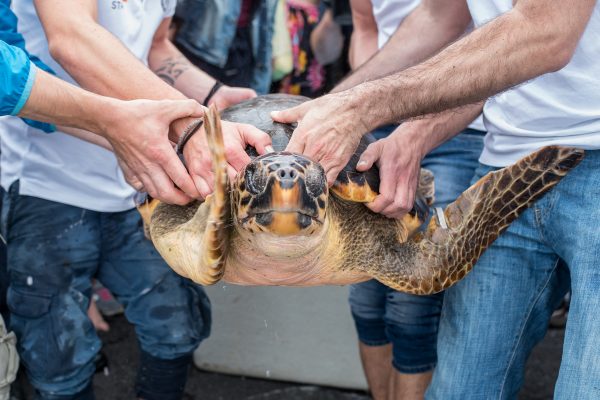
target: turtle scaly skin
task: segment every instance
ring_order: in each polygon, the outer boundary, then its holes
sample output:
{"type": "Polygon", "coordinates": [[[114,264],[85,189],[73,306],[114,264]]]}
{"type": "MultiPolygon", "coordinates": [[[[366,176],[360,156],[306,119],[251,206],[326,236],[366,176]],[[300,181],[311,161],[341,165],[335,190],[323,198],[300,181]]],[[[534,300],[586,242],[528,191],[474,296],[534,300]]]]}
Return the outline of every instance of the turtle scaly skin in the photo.
{"type": "Polygon", "coordinates": [[[530,205],[558,183],[583,157],[583,150],[551,146],[543,148],[513,165],[488,174],[468,189],[439,216],[433,216],[424,230],[433,198],[433,178],[430,172],[422,169],[414,209],[399,221],[371,212],[364,204],[377,194],[379,183],[377,169],[358,174],[354,167],[360,154],[370,142],[368,137],[362,141],[359,149],[332,188],[328,190],[322,166],[304,156],[284,152],[294,127],[275,123],[269,117],[270,111],[299,104],[304,98],[280,95],[269,95],[242,103],[223,112],[223,119],[238,122],[249,122],[272,135],[275,152],[258,157],[252,148],[246,150],[254,158],[238,175],[232,184],[228,181],[218,112],[212,107],[205,117],[206,134],[213,156],[213,169],[215,173],[215,192],[203,202],[196,202],[184,207],[153,203],[140,209],[146,220],[154,245],[169,265],[178,273],[202,284],[211,284],[221,280],[244,285],[283,285],[300,286],[355,283],[373,278],[397,290],[417,294],[428,294],[441,291],[463,278],[471,269],[484,250],[530,205]]]}

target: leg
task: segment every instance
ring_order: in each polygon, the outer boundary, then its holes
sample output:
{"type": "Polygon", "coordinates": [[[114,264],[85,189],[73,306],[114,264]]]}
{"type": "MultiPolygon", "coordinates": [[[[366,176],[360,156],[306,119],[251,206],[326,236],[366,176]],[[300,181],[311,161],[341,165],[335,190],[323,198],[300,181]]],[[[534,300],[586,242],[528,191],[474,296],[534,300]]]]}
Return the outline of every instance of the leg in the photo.
{"type": "Polygon", "coordinates": [[[598,173],[600,166],[600,151],[588,151],[582,163],[556,187],[556,200],[551,212],[543,216],[543,234],[568,266],[570,271],[572,294],[569,315],[566,327],[562,360],[558,379],[555,390],[555,399],[600,399],[600,342],[598,336],[600,329],[600,319],[597,314],[600,307],[600,238],[597,225],[600,220],[600,207],[597,202],[600,197],[600,177],[598,173]]]}
{"type": "Polygon", "coordinates": [[[91,379],[95,370],[94,358],[100,347],[100,342],[86,314],[91,290],[90,280],[98,264],[98,246],[99,240],[96,213],[58,203],[27,196],[18,196],[18,184],[14,184],[6,198],[8,202],[4,222],[7,227],[9,275],[8,305],[11,312],[11,327],[18,336],[18,344],[22,362],[26,368],[30,381],[42,399],[91,399],[91,379]]]}
{"type": "MultiPolygon", "coordinates": [[[[420,297],[392,291],[389,296],[388,306],[389,319],[398,321],[387,324],[393,332],[394,342],[394,369],[390,381],[390,399],[422,399],[430,382],[434,366],[437,360],[436,348],[438,324],[443,298],[442,294],[420,297]],[[415,364],[422,364],[416,369],[409,369],[401,366],[415,364]],[[412,314],[412,323],[406,319],[406,313],[412,314]],[[415,302],[421,303],[420,307],[415,306],[415,302]]],[[[422,167],[433,172],[435,179],[435,207],[444,207],[459,196],[467,188],[478,164],[477,160],[482,150],[484,132],[468,129],[434,150],[422,161],[422,167]]]]}
{"type": "Polygon", "coordinates": [[[384,318],[386,298],[389,288],[374,280],[352,285],[351,284],[349,301],[359,340],[359,349],[363,367],[372,396],[376,400],[385,400],[387,397],[389,377],[391,372],[392,349],[386,333],[384,318]]]}
{"type": "Polygon", "coordinates": [[[432,372],[437,360],[436,350],[437,332],[443,297],[443,293],[426,296],[417,296],[388,289],[386,305],[385,323],[387,335],[393,343],[393,371],[390,376],[388,399],[401,399],[405,400],[422,399],[430,381],[432,372]]]}
{"type": "MultiPolygon", "coordinates": [[[[6,233],[5,229],[0,229],[0,234],[3,238],[0,238],[0,316],[4,318],[6,325],[9,325],[10,321],[9,318],[9,314],[6,302],[6,296],[8,285],[8,276],[6,254],[6,246],[5,242],[6,238],[6,233]]],[[[4,189],[0,186],[0,214],[2,211],[2,200],[5,195],[4,189]]]]}
{"type": "Polygon", "coordinates": [[[97,277],[116,297],[124,305],[126,318],[134,324],[141,348],[141,365],[136,389],[138,396],[148,400],[159,399],[163,400],[180,399],[182,395],[192,354],[202,340],[208,336],[210,329],[210,307],[208,299],[200,287],[171,270],[144,235],[140,215],[134,210],[118,213],[102,214],[102,263],[97,277]]]}
{"type": "MultiPolygon", "coordinates": [[[[551,209],[555,193],[551,192],[531,208],[525,211],[494,243],[483,255],[470,275],[446,291],[440,325],[438,344],[438,364],[426,397],[433,399],[494,399],[515,398],[522,382],[525,361],[532,348],[544,336],[551,313],[569,287],[568,274],[555,253],[543,242],[538,228],[537,217],[551,209]]],[[[474,181],[489,171],[489,167],[481,167],[476,175],[474,181]]]]}

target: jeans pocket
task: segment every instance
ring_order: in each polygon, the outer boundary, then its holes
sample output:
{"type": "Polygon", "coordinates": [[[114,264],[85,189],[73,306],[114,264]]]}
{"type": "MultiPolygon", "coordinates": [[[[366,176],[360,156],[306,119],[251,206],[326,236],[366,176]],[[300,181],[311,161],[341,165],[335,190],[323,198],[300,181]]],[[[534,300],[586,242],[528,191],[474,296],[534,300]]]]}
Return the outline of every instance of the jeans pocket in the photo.
{"type": "Polygon", "coordinates": [[[52,299],[52,296],[44,294],[29,292],[27,293],[14,287],[10,287],[7,296],[7,300],[10,311],[14,314],[24,318],[38,318],[49,312],[52,299]]]}

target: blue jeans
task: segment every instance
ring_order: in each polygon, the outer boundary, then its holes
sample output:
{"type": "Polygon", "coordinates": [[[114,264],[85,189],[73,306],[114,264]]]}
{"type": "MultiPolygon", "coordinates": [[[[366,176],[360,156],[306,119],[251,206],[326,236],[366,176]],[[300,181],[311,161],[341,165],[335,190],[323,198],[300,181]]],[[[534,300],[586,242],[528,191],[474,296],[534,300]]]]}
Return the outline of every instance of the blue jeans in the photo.
{"type": "MultiPolygon", "coordinates": [[[[154,380],[146,376],[149,371],[159,371],[171,359],[179,368],[178,384],[184,383],[188,365],[181,366],[181,360],[190,360],[192,352],[210,332],[210,307],[208,299],[200,287],[174,273],[164,262],[143,234],[141,219],[136,210],[113,213],[96,212],[33,197],[18,195],[18,182],[5,194],[2,215],[2,227],[8,240],[8,267],[9,275],[8,304],[11,314],[11,327],[18,336],[20,356],[32,384],[43,399],[59,399],[80,398],[90,384],[95,369],[94,358],[102,345],[87,314],[91,293],[91,280],[95,275],[124,305],[126,318],[134,325],[144,359],[157,365],[144,366],[138,390],[152,399],[152,389],[148,389],[154,380]]],[[[166,394],[153,398],[172,399],[166,394]]]]}
{"type": "MultiPolygon", "coordinates": [[[[559,376],[555,389],[555,399],[600,399],[600,277],[600,235],[598,231],[600,220],[600,151],[587,151],[583,161],[544,197],[523,213],[493,244],[482,256],[473,270],[465,279],[446,291],[441,320],[438,345],[439,362],[427,395],[427,399],[515,399],[523,382],[525,363],[532,349],[544,336],[552,313],[570,286],[572,291],[572,300],[565,336],[563,353],[559,376]]],[[[481,165],[473,181],[494,169],[481,165]]]]}
{"type": "MultiPolygon", "coordinates": [[[[443,293],[427,296],[418,296],[393,290],[374,280],[350,286],[349,300],[352,314],[360,341],[365,345],[374,346],[392,343],[393,355],[392,366],[402,373],[420,373],[433,369],[437,362],[436,347],[438,326],[443,300],[443,293]]],[[[431,170],[435,177],[435,198],[436,206],[444,206],[456,199],[470,184],[471,179],[478,164],[478,158],[482,150],[484,132],[469,129],[435,149],[423,160],[422,167],[431,170]]],[[[376,132],[375,136],[379,138],[383,136],[376,132]]]]}
{"type": "MultiPolygon", "coordinates": [[[[10,319],[9,318],[9,314],[6,302],[6,294],[8,286],[8,275],[6,257],[6,246],[3,241],[0,240],[0,314],[4,320],[7,326],[9,326],[10,319]]],[[[4,191],[0,186],[0,211],[2,208],[2,199],[4,191]]]]}

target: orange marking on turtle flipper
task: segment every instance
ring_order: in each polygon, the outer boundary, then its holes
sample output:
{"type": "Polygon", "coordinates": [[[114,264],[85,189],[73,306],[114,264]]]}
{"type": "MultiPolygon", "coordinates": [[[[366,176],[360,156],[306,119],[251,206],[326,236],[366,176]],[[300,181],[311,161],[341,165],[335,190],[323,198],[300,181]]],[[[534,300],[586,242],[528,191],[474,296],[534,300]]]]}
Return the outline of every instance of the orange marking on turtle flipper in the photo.
{"type": "Polygon", "coordinates": [[[331,188],[332,192],[342,199],[354,202],[367,203],[374,201],[378,194],[369,186],[367,182],[361,184],[350,181],[346,183],[340,183],[337,180],[331,188]]]}

